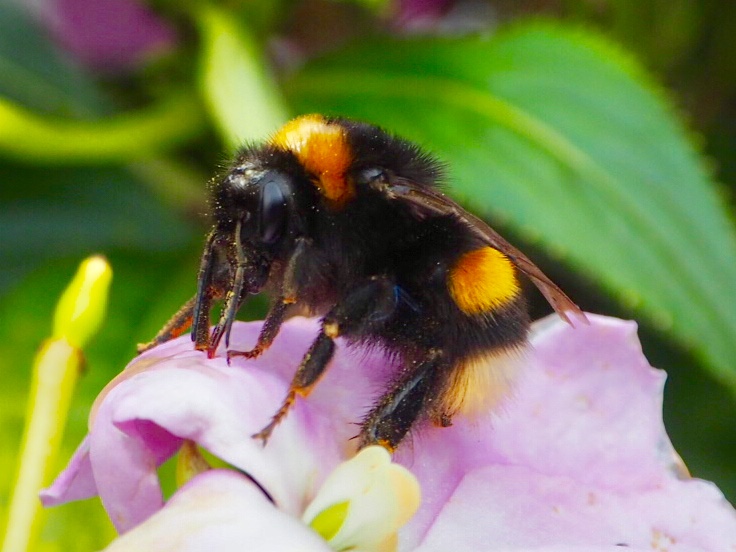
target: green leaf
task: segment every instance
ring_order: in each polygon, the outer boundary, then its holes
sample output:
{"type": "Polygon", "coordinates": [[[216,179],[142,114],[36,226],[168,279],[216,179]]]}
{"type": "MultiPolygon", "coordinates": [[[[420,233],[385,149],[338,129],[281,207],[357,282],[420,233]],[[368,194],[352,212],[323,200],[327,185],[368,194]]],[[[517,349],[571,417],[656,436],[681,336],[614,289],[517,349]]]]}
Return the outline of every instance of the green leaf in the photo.
{"type": "Polygon", "coordinates": [[[135,249],[151,252],[182,250],[201,230],[168,210],[125,170],[120,168],[59,168],[50,169],[27,166],[1,165],[0,181],[7,183],[0,188],[0,256],[4,261],[0,267],[0,293],[20,277],[45,259],[71,255],[80,257],[95,252],[107,252],[114,248],[135,249]]]}
{"type": "Polygon", "coordinates": [[[449,164],[455,195],[478,210],[516,228],[527,240],[540,240],[552,252],[596,279],[627,305],[637,308],[660,328],[669,331],[704,359],[718,377],[736,390],[736,300],[733,292],[736,279],[736,236],[708,174],[666,98],[634,61],[598,35],[549,23],[536,22],[512,28],[494,37],[419,41],[371,40],[307,65],[284,86],[299,110],[337,113],[373,121],[426,145],[449,164]]]}
{"type": "Polygon", "coordinates": [[[200,87],[207,106],[225,141],[232,149],[249,140],[260,139],[274,132],[288,117],[279,92],[263,64],[263,53],[245,26],[237,24],[232,15],[211,6],[202,8],[199,14],[199,21],[203,43],[201,65],[200,87]]]}

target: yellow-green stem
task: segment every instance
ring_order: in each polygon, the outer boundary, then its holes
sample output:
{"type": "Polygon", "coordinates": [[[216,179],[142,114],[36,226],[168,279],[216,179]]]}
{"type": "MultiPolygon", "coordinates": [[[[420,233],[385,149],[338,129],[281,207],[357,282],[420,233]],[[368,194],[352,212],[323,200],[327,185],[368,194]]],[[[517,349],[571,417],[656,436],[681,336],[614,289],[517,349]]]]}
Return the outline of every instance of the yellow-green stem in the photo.
{"type": "Polygon", "coordinates": [[[24,552],[32,548],[37,539],[41,523],[39,492],[49,480],[56,461],[68,415],[71,399],[84,362],[82,349],[99,328],[104,318],[112,272],[106,260],[100,256],[92,256],[82,262],[75,276],[62,295],[55,311],[52,337],[43,343],[34,360],[30,393],[16,479],[14,483],[2,552],[24,552]]]}
{"type": "Polygon", "coordinates": [[[2,552],[21,552],[32,549],[40,524],[38,493],[50,477],[63,434],[71,399],[83,362],[82,353],[63,338],[47,340],[38,352],[34,365],[31,394],[27,410],[27,423],[22,441],[17,478],[14,485],[7,526],[2,552]]]}
{"type": "Polygon", "coordinates": [[[205,122],[201,106],[198,100],[190,94],[182,92],[173,94],[157,103],[142,109],[95,120],[71,120],[47,117],[27,109],[4,98],[0,98],[0,152],[9,156],[38,163],[71,164],[93,164],[121,162],[150,158],[164,151],[187,141],[204,129],[205,122]]]}

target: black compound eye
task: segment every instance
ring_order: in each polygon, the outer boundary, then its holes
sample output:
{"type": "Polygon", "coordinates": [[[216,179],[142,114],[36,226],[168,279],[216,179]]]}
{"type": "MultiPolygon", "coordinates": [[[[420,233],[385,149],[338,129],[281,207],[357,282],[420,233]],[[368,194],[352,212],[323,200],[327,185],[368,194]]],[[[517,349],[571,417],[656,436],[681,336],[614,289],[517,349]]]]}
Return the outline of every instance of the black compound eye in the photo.
{"type": "Polygon", "coordinates": [[[264,183],[261,190],[261,202],[259,214],[259,230],[262,241],[267,244],[271,244],[275,242],[282,236],[285,227],[287,212],[286,199],[281,187],[277,181],[270,180],[264,183]]]}

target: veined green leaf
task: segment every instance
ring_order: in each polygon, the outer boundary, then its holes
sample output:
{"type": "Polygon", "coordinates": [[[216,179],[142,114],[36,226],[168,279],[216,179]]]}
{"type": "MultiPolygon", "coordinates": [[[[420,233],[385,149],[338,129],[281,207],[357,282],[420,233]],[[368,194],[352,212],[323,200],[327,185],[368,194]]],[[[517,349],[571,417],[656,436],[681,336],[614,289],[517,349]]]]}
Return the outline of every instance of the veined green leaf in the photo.
{"type": "Polygon", "coordinates": [[[711,179],[664,96],[633,60],[598,35],[549,23],[537,22],[516,27],[491,38],[440,39],[417,41],[372,40],[309,64],[287,83],[286,89],[299,110],[344,114],[377,123],[426,145],[449,163],[454,194],[470,206],[516,228],[528,240],[539,240],[552,252],[593,277],[628,305],[636,307],[659,327],[670,332],[700,355],[720,378],[736,390],[736,300],[733,293],[736,276],[736,236],[711,179]]]}

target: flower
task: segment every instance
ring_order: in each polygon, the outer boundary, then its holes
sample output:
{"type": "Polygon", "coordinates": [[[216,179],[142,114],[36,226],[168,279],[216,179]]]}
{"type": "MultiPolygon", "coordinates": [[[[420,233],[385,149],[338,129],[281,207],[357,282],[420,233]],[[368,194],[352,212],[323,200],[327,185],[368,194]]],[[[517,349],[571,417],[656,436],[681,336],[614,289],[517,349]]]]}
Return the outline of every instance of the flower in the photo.
{"type": "MultiPolygon", "coordinates": [[[[713,484],[691,478],[669,442],[660,414],[665,373],[648,366],[637,340],[635,323],[591,315],[589,325],[572,328],[554,317],[535,323],[522,371],[511,394],[499,409],[472,418],[456,417],[452,428],[419,427],[393,457],[415,475],[421,487],[422,502],[417,514],[398,531],[399,550],[621,550],[726,550],[736,548],[736,513],[713,484]]],[[[308,522],[293,524],[313,508],[323,512],[345,501],[336,494],[322,504],[319,489],[346,488],[345,498],[352,495],[344,477],[328,475],[354,454],[355,424],[390,378],[392,367],[379,353],[338,348],[333,364],[308,399],[298,401],[265,448],[249,436],[264,426],[280,403],[299,361],[317,332],[317,321],[297,318],[287,322],[270,350],[257,360],[235,359],[230,367],[222,357],[208,360],[204,354],[193,350],[187,336],[138,356],[102,393],[91,416],[90,433],[66,470],[42,496],[46,505],[97,494],[125,539],[150,529],[155,520],[167,519],[212,533],[200,494],[223,493],[223,502],[234,501],[231,531],[252,531],[258,550],[280,549],[274,543],[309,532],[302,549],[311,551],[308,522]],[[186,439],[192,441],[249,476],[212,470],[198,475],[164,505],[155,468],[174,453],[186,439]],[[269,505],[253,481],[268,492],[279,509],[269,505]],[[268,507],[263,524],[250,523],[268,507]]],[[[233,349],[247,349],[255,342],[261,323],[236,324],[231,339],[233,349]]],[[[245,543],[243,535],[217,548],[227,550],[245,543]]],[[[182,535],[163,521],[159,528],[167,527],[173,540],[182,535]]]]}
{"type": "Polygon", "coordinates": [[[297,550],[307,552],[329,552],[330,548],[323,539],[296,518],[276,508],[248,478],[231,470],[216,469],[199,475],[183,487],[170,499],[165,508],[158,511],[140,525],[115,540],[106,550],[110,552],[153,550],[161,552],[171,551],[222,550],[297,550]]]}
{"type": "Polygon", "coordinates": [[[235,543],[246,544],[253,550],[298,550],[307,552],[329,550],[372,551],[395,550],[396,531],[414,512],[419,503],[419,493],[416,481],[405,468],[391,463],[389,453],[379,447],[367,447],[350,460],[342,463],[330,476],[302,516],[303,523],[274,507],[260,487],[243,475],[230,470],[209,470],[199,474],[175,494],[166,506],[134,529],[115,541],[107,548],[108,552],[148,550],[197,550],[227,547],[235,543]]]}
{"type": "Polygon", "coordinates": [[[85,65],[97,71],[108,73],[123,73],[173,49],[177,38],[174,27],[167,21],[159,17],[143,3],[136,0],[40,0],[29,7],[35,10],[37,17],[49,30],[56,40],[85,65]]]}
{"type": "Polygon", "coordinates": [[[305,510],[302,519],[321,534],[335,550],[365,551],[376,550],[396,550],[397,530],[407,523],[417,510],[420,500],[420,490],[416,480],[407,469],[391,462],[390,454],[382,447],[371,446],[363,449],[352,459],[341,464],[329,476],[315,498],[305,510]]]}

